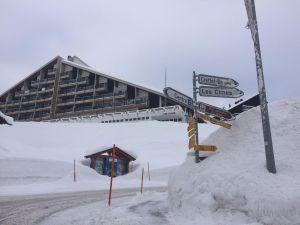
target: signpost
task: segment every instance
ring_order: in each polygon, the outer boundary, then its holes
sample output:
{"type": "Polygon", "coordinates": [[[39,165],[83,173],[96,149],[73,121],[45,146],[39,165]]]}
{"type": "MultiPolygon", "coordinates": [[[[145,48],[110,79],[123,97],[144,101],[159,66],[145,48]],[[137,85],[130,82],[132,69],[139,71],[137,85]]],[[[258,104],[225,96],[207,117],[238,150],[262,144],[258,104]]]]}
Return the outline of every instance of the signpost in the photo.
{"type": "Polygon", "coordinates": [[[231,128],[231,124],[227,123],[224,122],[208,116],[204,114],[199,113],[199,117],[204,120],[208,121],[212,123],[223,127],[229,129],[231,128]]]}
{"type": "Polygon", "coordinates": [[[239,85],[238,82],[230,78],[221,77],[217,76],[207,75],[203,74],[199,74],[198,76],[198,80],[199,84],[210,85],[215,86],[219,86],[233,88],[238,86],[239,85]]]}
{"type": "Polygon", "coordinates": [[[198,101],[197,103],[198,107],[198,110],[203,113],[216,116],[217,117],[229,120],[234,118],[232,114],[228,111],[217,107],[212,105],[211,105],[201,102],[198,101]]]}
{"type": "Polygon", "coordinates": [[[187,129],[188,133],[189,141],[188,148],[190,149],[194,147],[196,143],[196,131],[197,123],[194,118],[191,118],[189,122],[189,125],[187,129]]]}
{"type": "Polygon", "coordinates": [[[243,91],[240,90],[236,88],[220,87],[204,86],[200,86],[199,89],[199,95],[202,96],[209,97],[213,97],[232,98],[236,98],[240,97],[244,95],[243,91]]]}
{"type": "Polygon", "coordinates": [[[188,107],[192,109],[193,107],[193,99],[186,95],[172,88],[168,87],[167,87],[163,90],[165,94],[166,95],[170,98],[174,99],[188,107]]]}
{"type": "Polygon", "coordinates": [[[213,152],[217,150],[217,147],[213,145],[195,145],[194,148],[195,151],[209,151],[213,152]]]}
{"type": "Polygon", "coordinates": [[[259,38],[257,22],[255,6],[254,0],[245,0],[245,4],[248,17],[248,27],[250,28],[254,44],[256,64],[257,75],[258,85],[260,100],[261,114],[263,131],[264,139],[265,150],[266,160],[266,164],[268,171],[272,173],[276,173],[276,168],[274,155],[273,150],[272,138],[269,119],[268,109],[266,95],[264,79],[263,72],[262,60],[261,55],[259,38]]]}

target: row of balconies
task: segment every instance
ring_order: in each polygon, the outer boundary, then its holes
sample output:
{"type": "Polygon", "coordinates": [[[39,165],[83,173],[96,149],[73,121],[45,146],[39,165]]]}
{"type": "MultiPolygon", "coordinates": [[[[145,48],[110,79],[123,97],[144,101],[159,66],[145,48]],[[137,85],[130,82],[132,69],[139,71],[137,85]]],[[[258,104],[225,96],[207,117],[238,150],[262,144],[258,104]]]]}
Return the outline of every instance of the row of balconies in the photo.
{"type": "MultiPolygon", "coordinates": [[[[77,96],[75,99],[76,102],[83,101],[92,101],[98,99],[109,98],[115,96],[115,97],[126,96],[126,92],[124,91],[119,91],[119,92],[114,94],[112,93],[108,93],[100,95],[96,95],[95,98],[93,95],[85,96],[77,96]]],[[[57,103],[60,105],[69,103],[73,103],[74,102],[74,98],[69,98],[65,99],[58,99],[57,103]]]]}
{"type": "Polygon", "coordinates": [[[52,83],[54,83],[55,79],[55,77],[51,77],[51,78],[40,79],[33,81],[31,81],[31,86],[35,86],[43,84],[52,83]]]}
{"type": "Polygon", "coordinates": [[[88,77],[80,77],[76,79],[74,79],[60,80],[59,84],[61,85],[59,86],[65,86],[79,84],[83,84],[88,82],[88,77]]]}
{"type": "Polygon", "coordinates": [[[104,85],[99,87],[94,88],[94,85],[84,86],[80,87],[82,86],[77,87],[77,89],[74,87],[61,90],[60,89],[59,95],[69,95],[77,93],[85,93],[97,91],[103,91],[107,90],[107,84],[104,85]]]}
{"type": "MultiPolygon", "coordinates": [[[[147,105],[148,103],[148,98],[146,97],[143,98],[131,99],[123,101],[116,101],[114,104],[113,102],[97,103],[93,106],[92,105],[86,106],[76,106],[73,111],[73,108],[61,109],[57,111],[57,114],[69,113],[81,111],[91,110],[95,109],[99,109],[103,108],[104,109],[106,108],[121,107],[136,104],[143,104],[147,105]]],[[[72,100],[73,102],[73,99],[72,100]]]]}
{"type": "Polygon", "coordinates": [[[23,91],[16,91],[15,93],[15,97],[19,97],[23,95],[24,96],[31,95],[39,93],[43,93],[52,92],[54,90],[53,87],[54,86],[47,88],[42,88],[38,90],[39,89],[34,89],[23,91]]]}

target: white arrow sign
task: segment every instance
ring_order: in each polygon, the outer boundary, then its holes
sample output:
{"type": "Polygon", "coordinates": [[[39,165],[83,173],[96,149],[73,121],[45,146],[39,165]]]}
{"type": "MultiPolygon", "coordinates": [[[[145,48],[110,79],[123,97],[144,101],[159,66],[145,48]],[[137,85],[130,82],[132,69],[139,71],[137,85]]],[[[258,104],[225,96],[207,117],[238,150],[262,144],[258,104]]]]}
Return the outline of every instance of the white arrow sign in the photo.
{"type": "Polygon", "coordinates": [[[236,88],[217,87],[204,86],[200,86],[199,89],[199,95],[201,96],[210,97],[214,97],[231,98],[236,98],[240,97],[244,95],[243,91],[240,90],[236,88]]]}
{"type": "Polygon", "coordinates": [[[219,108],[215,106],[207,104],[208,103],[198,102],[197,101],[198,109],[199,111],[204,113],[207,114],[216,116],[220,118],[223,118],[229,120],[229,119],[233,119],[233,115],[228,111],[224,109],[219,108]]]}
{"type": "Polygon", "coordinates": [[[165,89],[163,90],[166,95],[170,98],[174,99],[191,108],[193,107],[193,99],[186,95],[181,93],[181,92],[178,91],[169,87],[165,87],[167,88],[163,88],[165,89]]]}
{"type": "Polygon", "coordinates": [[[230,78],[216,76],[201,74],[200,74],[196,76],[198,76],[198,80],[199,84],[210,85],[214,86],[227,87],[234,88],[232,87],[237,87],[239,85],[238,82],[230,78]]]}

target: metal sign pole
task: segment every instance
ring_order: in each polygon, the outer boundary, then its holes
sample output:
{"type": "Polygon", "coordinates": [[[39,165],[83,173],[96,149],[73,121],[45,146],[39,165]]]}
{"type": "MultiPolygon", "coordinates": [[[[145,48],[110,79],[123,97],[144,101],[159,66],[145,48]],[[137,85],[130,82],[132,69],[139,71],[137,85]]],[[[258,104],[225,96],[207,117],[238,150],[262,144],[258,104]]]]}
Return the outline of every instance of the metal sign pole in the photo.
{"type": "MultiPolygon", "coordinates": [[[[197,82],[196,77],[197,77],[195,71],[193,71],[193,97],[194,105],[193,103],[194,113],[194,118],[196,122],[195,129],[195,144],[198,145],[198,130],[197,113],[197,93],[196,80],[197,82]]],[[[199,151],[195,151],[195,162],[198,163],[200,162],[199,151]]]]}
{"type": "Polygon", "coordinates": [[[263,72],[263,68],[261,54],[259,39],[258,29],[257,22],[255,6],[254,0],[245,0],[245,4],[247,12],[248,18],[248,24],[252,34],[252,38],[254,42],[255,53],[256,65],[258,84],[260,100],[261,112],[262,123],[264,139],[265,152],[266,156],[266,164],[268,171],[272,173],[276,173],[275,159],[274,157],[272,139],[269,118],[268,109],[266,95],[264,79],[263,72]]]}

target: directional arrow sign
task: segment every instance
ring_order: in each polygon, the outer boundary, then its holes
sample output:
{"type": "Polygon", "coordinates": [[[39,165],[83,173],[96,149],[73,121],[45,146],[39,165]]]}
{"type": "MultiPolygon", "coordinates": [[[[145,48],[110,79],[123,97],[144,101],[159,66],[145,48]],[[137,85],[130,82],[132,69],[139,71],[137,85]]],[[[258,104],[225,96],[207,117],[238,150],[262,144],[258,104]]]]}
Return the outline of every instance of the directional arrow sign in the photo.
{"type": "Polygon", "coordinates": [[[199,113],[199,117],[204,120],[208,121],[214,124],[221,126],[225,128],[230,129],[231,125],[232,124],[226,123],[224,122],[208,116],[204,114],[199,113]]]}
{"type": "Polygon", "coordinates": [[[217,150],[217,147],[213,145],[195,145],[194,148],[195,151],[209,151],[213,152],[217,150]]]}
{"type": "Polygon", "coordinates": [[[236,98],[240,97],[244,95],[243,91],[240,90],[236,88],[217,87],[206,86],[200,86],[199,89],[199,95],[201,96],[210,97],[214,97],[231,98],[236,98]]]}
{"type": "Polygon", "coordinates": [[[198,80],[199,84],[210,85],[214,86],[229,87],[234,88],[232,87],[237,87],[239,85],[238,82],[230,78],[216,76],[201,74],[198,75],[198,80]]]}
{"type": "Polygon", "coordinates": [[[165,94],[165,95],[172,99],[176,100],[176,101],[180,102],[186,106],[190,108],[193,108],[193,99],[186,95],[172,88],[168,87],[167,87],[163,90],[165,94]]]}
{"type": "Polygon", "coordinates": [[[207,114],[213,115],[217,117],[230,120],[231,119],[233,119],[233,115],[228,111],[217,107],[215,106],[210,105],[202,102],[197,102],[198,108],[199,111],[204,113],[207,114]]]}

